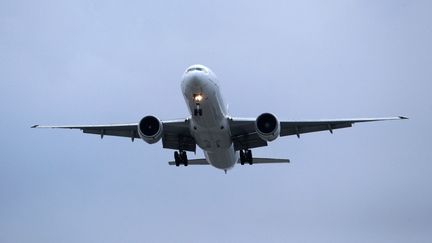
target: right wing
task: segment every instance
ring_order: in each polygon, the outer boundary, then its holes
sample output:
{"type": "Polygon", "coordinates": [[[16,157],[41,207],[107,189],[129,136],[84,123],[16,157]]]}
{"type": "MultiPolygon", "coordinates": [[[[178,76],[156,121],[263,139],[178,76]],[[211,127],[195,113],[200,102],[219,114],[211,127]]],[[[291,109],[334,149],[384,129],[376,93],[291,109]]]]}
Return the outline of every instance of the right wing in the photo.
{"type": "MultiPolygon", "coordinates": [[[[182,120],[162,121],[163,127],[162,143],[164,148],[170,149],[190,151],[195,152],[196,148],[196,143],[194,139],[190,133],[189,126],[189,119],[182,120]]],[[[78,129],[85,133],[92,134],[96,134],[101,136],[102,139],[104,135],[110,136],[129,137],[133,142],[135,138],[140,138],[138,131],[138,123],[130,123],[126,124],[119,124],[97,125],[74,125],[52,126],[45,126],[35,125],[31,128],[49,128],[72,129],[78,129]]]]}
{"type": "Polygon", "coordinates": [[[132,142],[136,138],[140,138],[138,134],[137,127],[138,123],[130,123],[126,124],[119,124],[97,125],[69,125],[51,126],[35,125],[30,128],[49,128],[72,129],[78,129],[85,133],[92,134],[96,134],[101,136],[102,139],[104,135],[110,136],[114,136],[127,137],[132,139],[132,142]]]}

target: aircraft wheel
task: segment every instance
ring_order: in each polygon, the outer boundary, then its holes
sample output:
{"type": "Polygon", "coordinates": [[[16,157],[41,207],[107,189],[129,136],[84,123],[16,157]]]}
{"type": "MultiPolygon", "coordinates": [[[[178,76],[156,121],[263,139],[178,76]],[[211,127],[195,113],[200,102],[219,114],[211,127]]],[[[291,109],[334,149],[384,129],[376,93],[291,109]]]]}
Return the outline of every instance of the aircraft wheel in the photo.
{"type": "Polygon", "coordinates": [[[181,159],[178,151],[175,151],[174,153],[175,165],[178,167],[180,164],[181,159]]]}
{"type": "Polygon", "coordinates": [[[241,165],[244,165],[245,161],[245,155],[243,150],[240,150],[240,161],[241,165]]]}
{"type": "Polygon", "coordinates": [[[251,166],[253,163],[252,151],[251,150],[247,150],[246,153],[246,159],[249,163],[251,166]]]}
{"type": "Polygon", "coordinates": [[[181,160],[185,166],[188,166],[188,160],[187,155],[185,151],[182,151],[181,154],[181,160]]]}

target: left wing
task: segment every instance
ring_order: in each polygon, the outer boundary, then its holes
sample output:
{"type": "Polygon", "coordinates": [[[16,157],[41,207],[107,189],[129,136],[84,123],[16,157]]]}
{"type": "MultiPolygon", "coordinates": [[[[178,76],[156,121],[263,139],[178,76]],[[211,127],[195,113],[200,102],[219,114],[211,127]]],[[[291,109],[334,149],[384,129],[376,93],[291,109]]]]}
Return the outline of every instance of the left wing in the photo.
{"type": "MultiPolygon", "coordinates": [[[[195,152],[196,148],[196,144],[194,139],[190,133],[189,126],[189,119],[182,120],[162,121],[163,127],[163,131],[162,140],[163,148],[179,150],[191,151],[195,152]]],[[[100,135],[102,139],[105,135],[112,136],[126,137],[134,141],[135,138],[140,138],[138,131],[138,123],[129,123],[125,124],[119,124],[97,125],[73,125],[51,126],[45,126],[35,125],[31,128],[50,128],[73,129],[79,129],[84,133],[100,135]]]]}
{"type": "Polygon", "coordinates": [[[347,119],[318,120],[314,121],[284,121],[280,122],[281,129],[280,136],[284,136],[295,135],[300,138],[300,134],[313,132],[324,131],[328,131],[332,134],[334,129],[337,129],[351,127],[354,123],[369,122],[380,121],[393,120],[408,119],[405,117],[400,116],[398,117],[372,118],[347,119]]]}
{"type": "MultiPolygon", "coordinates": [[[[346,119],[318,120],[298,121],[280,121],[280,136],[296,135],[298,138],[301,134],[321,131],[330,131],[332,134],[334,129],[337,129],[351,127],[355,123],[379,121],[407,119],[408,118],[400,116],[398,117],[372,118],[346,119]]],[[[259,137],[255,129],[255,119],[230,118],[230,124],[231,132],[235,150],[249,149],[259,147],[267,146],[267,142],[259,137]]]]}

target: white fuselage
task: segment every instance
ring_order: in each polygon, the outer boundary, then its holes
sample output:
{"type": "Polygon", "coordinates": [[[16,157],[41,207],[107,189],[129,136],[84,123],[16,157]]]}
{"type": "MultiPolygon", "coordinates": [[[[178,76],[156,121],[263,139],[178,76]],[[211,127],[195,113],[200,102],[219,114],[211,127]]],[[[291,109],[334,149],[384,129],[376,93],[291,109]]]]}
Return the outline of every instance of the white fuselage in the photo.
{"type": "Polygon", "coordinates": [[[181,85],[183,95],[191,115],[190,124],[191,133],[199,147],[203,149],[206,160],[213,166],[220,169],[227,170],[233,167],[239,159],[239,155],[234,149],[228,122],[227,108],[222,98],[216,77],[211,70],[201,65],[195,65],[188,68],[183,77],[181,85]],[[198,108],[202,110],[202,115],[198,115],[193,112],[198,108]]]}

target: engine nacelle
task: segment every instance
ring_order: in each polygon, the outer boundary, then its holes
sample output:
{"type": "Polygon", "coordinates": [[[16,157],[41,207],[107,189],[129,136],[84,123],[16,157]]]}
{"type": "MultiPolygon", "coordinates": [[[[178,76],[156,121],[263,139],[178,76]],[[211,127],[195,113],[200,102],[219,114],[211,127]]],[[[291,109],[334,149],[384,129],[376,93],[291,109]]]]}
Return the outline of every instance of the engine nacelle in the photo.
{"type": "Polygon", "coordinates": [[[272,141],[276,139],[280,134],[280,124],[278,120],[273,114],[267,113],[263,113],[256,119],[255,126],[256,131],[260,137],[262,139],[266,141],[272,141]]]}
{"type": "Polygon", "coordinates": [[[150,144],[156,143],[157,142],[161,139],[163,130],[163,126],[161,121],[157,118],[153,116],[145,116],[145,117],[141,119],[138,125],[138,133],[141,138],[146,142],[150,144]]]}

